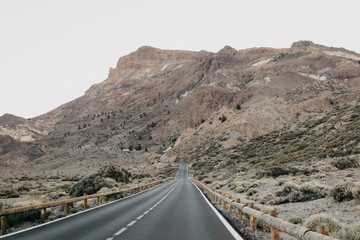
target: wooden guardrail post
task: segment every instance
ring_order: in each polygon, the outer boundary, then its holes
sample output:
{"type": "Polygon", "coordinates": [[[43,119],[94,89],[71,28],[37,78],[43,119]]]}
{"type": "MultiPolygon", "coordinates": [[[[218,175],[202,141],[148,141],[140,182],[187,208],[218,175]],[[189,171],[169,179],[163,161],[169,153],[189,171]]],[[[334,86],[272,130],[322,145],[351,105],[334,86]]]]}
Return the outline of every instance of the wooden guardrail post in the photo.
{"type": "MultiPolygon", "coordinates": [[[[41,222],[45,222],[45,220],[46,208],[42,208],[40,211],[41,215],[41,222]]],[[[44,201],[42,201],[42,204],[47,203],[44,201]]]]}
{"type": "MultiPolygon", "coordinates": [[[[223,199],[223,207],[225,211],[227,209],[227,205],[225,201],[223,199]]],[[[225,193],[223,196],[225,197],[225,193]]]]}
{"type": "MultiPolygon", "coordinates": [[[[8,225],[8,217],[6,216],[1,216],[1,233],[2,235],[6,234],[8,225]]],[[[9,208],[5,206],[4,206],[3,205],[2,210],[5,210],[9,208]]]]}
{"type": "MultiPolygon", "coordinates": [[[[237,211],[238,220],[242,220],[242,210],[237,208],[236,212],[237,211]]],[[[241,199],[240,201],[240,198],[237,198],[236,201],[238,203],[240,203],[241,199]]]]}
{"type": "Polygon", "coordinates": [[[124,197],[127,197],[127,191],[124,191],[124,197]]]}
{"type": "Polygon", "coordinates": [[[96,205],[98,206],[100,203],[100,199],[99,195],[96,199],[96,205]]]}
{"type": "MultiPolygon", "coordinates": [[[[69,203],[66,203],[65,206],[65,213],[67,216],[70,212],[70,208],[69,203]]],[[[69,199],[69,197],[66,197],[66,199],[69,199]]]]}
{"type": "Polygon", "coordinates": [[[329,226],[327,223],[324,227],[324,235],[329,236],[330,235],[329,232],[329,226]]]}
{"type": "MultiPolygon", "coordinates": [[[[84,209],[87,209],[87,199],[84,199],[83,204],[84,205],[84,209]]],[[[87,196],[87,194],[84,194],[84,196],[87,196]]]]}
{"type": "Polygon", "coordinates": [[[321,234],[329,236],[329,227],[327,223],[322,223],[316,227],[316,231],[321,234]]]}
{"type": "MultiPolygon", "coordinates": [[[[280,237],[279,230],[274,227],[271,227],[271,232],[272,240],[280,240],[280,237]]],[[[273,209],[275,210],[271,210],[270,212],[270,216],[277,218],[277,210],[273,209]]]]}
{"type": "Polygon", "coordinates": [[[102,203],[106,203],[106,196],[104,196],[106,195],[102,196],[102,203]]]}
{"type": "MultiPolygon", "coordinates": [[[[256,229],[256,220],[254,216],[250,216],[250,224],[251,230],[255,231],[256,229]]],[[[254,203],[249,203],[249,207],[252,208],[254,208],[254,203]]]]}
{"type": "MultiPolygon", "coordinates": [[[[230,202],[228,205],[228,214],[231,214],[232,212],[232,206],[230,202]]],[[[232,196],[229,196],[229,199],[232,199],[232,196]]]]}

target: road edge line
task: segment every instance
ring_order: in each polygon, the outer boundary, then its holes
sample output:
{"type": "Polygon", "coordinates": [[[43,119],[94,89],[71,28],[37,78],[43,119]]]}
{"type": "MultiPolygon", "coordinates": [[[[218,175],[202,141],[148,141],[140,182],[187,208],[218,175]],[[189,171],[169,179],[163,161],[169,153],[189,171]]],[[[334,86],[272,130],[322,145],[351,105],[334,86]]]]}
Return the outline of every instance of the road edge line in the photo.
{"type": "Polygon", "coordinates": [[[230,224],[218,211],[211,203],[206,197],[203,193],[198,187],[198,186],[191,181],[189,180],[198,190],[201,194],[210,207],[215,213],[220,220],[232,235],[236,240],[244,240],[239,234],[230,224]]]}

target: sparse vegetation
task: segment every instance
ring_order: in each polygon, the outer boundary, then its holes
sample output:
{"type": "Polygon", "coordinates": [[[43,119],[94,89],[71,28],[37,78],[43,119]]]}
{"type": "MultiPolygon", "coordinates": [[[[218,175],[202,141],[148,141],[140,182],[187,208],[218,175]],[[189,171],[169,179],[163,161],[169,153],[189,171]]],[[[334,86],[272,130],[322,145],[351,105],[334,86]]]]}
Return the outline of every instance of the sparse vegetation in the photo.
{"type": "Polygon", "coordinates": [[[357,160],[350,158],[347,157],[343,158],[339,158],[335,159],[330,163],[334,166],[340,170],[342,170],[350,168],[359,168],[360,166],[357,160]]]}
{"type": "Polygon", "coordinates": [[[330,196],[334,198],[337,202],[352,200],[353,198],[352,188],[355,187],[355,184],[351,182],[344,182],[336,185],[335,186],[335,187],[330,190],[330,196]]]}
{"type": "Polygon", "coordinates": [[[292,183],[286,183],[283,189],[275,193],[275,195],[270,194],[263,197],[261,201],[267,204],[281,204],[291,202],[301,202],[319,199],[327,196],[328,189],[325,187],[314,182],[306,184],[300,186],[292,183]]]}
{"type": "Polygon", "coordinates": [[[219,117],[219,119],[222,123],[226,121],[227,119],[227,117],[223,115],[221,116],[223,117],[219,117]]]}
{"type": "Polygon", "coordinates": [[[69,195],[77,197],[77,196],[81,196],[85,193],[89,195],[98,192],[102,188],[106,187],[112,189],[113,185],[107,178],[113,179],[117,182],[123,182],[127,183],[131,175],[129,172],[117,165],[106,165],[98,170],[96,173],[90,174],[81,179],[79,182],[72,185],[70,190],[69,195]]]}
{"type": "Polygon", "coordinates": [[[345,240],[360,240],[360,224],[359,224],[352,226],[348,226],[344,227],[335,233],[334,236],[338,238],[338,239],[345,240]]]}
{"type": "Polygon", "coordinates": [[[342,229],[343,226],[335,219],[329,215],[321,213],[322,214],[317,214],[313,215],[307,219],[306,220],[303,225],[313,231],[316,231],[316,227],[321,224],[324,223],[328,224],[330,233],[337,232],[342,229]]]}

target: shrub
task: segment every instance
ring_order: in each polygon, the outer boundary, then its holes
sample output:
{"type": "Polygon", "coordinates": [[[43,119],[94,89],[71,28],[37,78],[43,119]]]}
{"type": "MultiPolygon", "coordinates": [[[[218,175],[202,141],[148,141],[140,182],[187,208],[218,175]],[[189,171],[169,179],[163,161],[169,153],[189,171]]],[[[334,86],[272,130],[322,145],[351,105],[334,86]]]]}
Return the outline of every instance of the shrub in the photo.
{"type": "Polygon", "coordinates": [[[258,190],[254,188],[252,188],[248,189],[248,191],[246,193],[247,196],[252,196],[258,192],[258,190]]]}
{"type": "Polygon", "coordinates": [[[226,121],[227,119],[227,117],[223,115],[221,116],[223,117],[219,117],[219,119],[222,123],[226,121]]]}
{"type": "Polygon", "coordinates": [[[345,227],[343,228],[335,234],[335,238],[336,237],[343,240],[360,240],[360,224],[355,226],[345,227]]]}
{"type": "Polygon", "coordinates": [[[293,217],[291,217],[287,220],[291,223],[296,224],[302,224],[303,220],[301,217],[295,216],[293,217]]]}
{"type": "Polygon", "coordinates": [[[23,186],[19,186],[17,189],[18,192],[28,192],[32,189],[28,186],[22,185],[23,186]]]}
{"type": "Polygon", "coordinates": [[[5,189],[1,189],[0,192],[0,198],[16,198],[20,197],[20,195],[16,190],[4,188],[5,189]]]}
{"type": "Polygon", "coordinates": [[[342,229],[343,226],[335,219],[333,218],[329,215],[321,213],[322,214],[316,214],[311,216],[305,221],[304,226],[308,228],[313,231],[316,231],[316,227],[321,224],[323,223],[327,223],[329,226],[329,231],[332,232],[336,232],[342,229]]]}
{"type": "Polygon", "coordinates": [[[274,204],[278,204],[290,202],[302,202],[307,201],[314,200],[326,197],[328,189],[324,186],[313,183],[306,184],[299,186],[295,184],[287,183],[283,188],[281,191],[276,192],[276,197],[277,195],[276,201],[271,202],[274,204]]]}
{"type": "Polygon", "coordinates": [[[245,190],[243,186],[237,186],[235,190],[237,193],[241,193],[245,191],[243,190],[245,190]]]}
{"type": "Polygon", "coordinates": [[[260,198],[260,203],[263,204],[272,204],[276,201],[273,200],[277,197],[272,193],[269,193],[265,195],[260,198]]]}
{"type": "Polygon", "coordinates": [[[240,104],[237,104],[236,108],[237,110],[241,110],[241,108],[240,104]]]}
{"type": "Polygon", "coordinates": [[[271,232],[271,230],[270,226],[263,221],[258,219],[256,219],[256,225],[257,229],[258,229],[264,232],[271,232]]]}
{"type": "Polygon", "coordinates": [[[96,173],[106,178],[110,178],[115,179],[116,182],[125,182],[125,183],[129,182],[129,178],[131,175],[131,173],[124,169],[120,167],[120,165],[113,164],[109,164],[102,167],[96,173]]]}
{"type": "Polygon", "coordinates": [[[345,182],[335,185],[335,187],[330,190],[330,196],[334,198],[335,200],[335,201],[339,202],[351,200],[353,199],[353,196],[352,189],[355,185],[354,183],[348,182],[345,182]]]}
{"type": "Polygon", "coordinates": [[[84,195],[84,193],[89,194],[87,195],[93,194],[100,190],[101,188],[106,187],[112,187],[109,182],[106,181],[105,178],[95,174],[91,174],[87,176],[86,176],[77,183],[73,185],[72,186],[70,190],[69,195],[76,197],[78,197],[84,195]]]}
{"type": "Polygon", "coordinates": [[[360,201],[360,183],[356,184],[358,185],[353,186],[352,191],[353,198],[358,201],[360,201]]]}
{"type": "Polygon", "coordinates": [[[357,160],[348,158],[339,158],[332,161],[331,164],[340,170],[351,168],[359,168],[360,166],[357,160]]]}
{"type": "Polygon", "coordinates": [[[101,188],[106,187],[110,188],[114,185],[108,180],[106,178],[114,179],[117,182],[123,182],[127,183],[131,174],[127,171],[125,169],[121,169],[118,165],[110,165],[112,164],[101,167],[96,173],[94,173],[86,176],[79,181],[79,182],[72,185],[70,190],[69,195],[78,197],[83,195],[84,193],[88,194],[93,194],[100,190],[101,188]]]}

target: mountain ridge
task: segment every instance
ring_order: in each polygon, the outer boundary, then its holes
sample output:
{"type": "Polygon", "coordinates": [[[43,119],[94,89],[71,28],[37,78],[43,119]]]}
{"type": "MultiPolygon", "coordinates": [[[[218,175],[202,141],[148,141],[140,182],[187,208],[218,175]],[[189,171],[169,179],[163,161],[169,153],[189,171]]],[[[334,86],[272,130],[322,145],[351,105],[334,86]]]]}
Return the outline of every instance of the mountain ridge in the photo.
{"type": "MultiPolygon", "coordinates": [[[[325,110],[342,104],[346,104],[356,98],[358,91],[360,71],[359,54],[343,49],[323,46],[307,41],[300,41],[292,44],[291,48],[254,48],[239,50],[226,46],[216,53],[201,51],[164,50],[147,46],[140,47],[137,51],[119,58],[115,68],[110,68],[108,77],[105,81],[93,85],[81,96],[47,113],[28,120],[31,123],[41,129],[45,129],[47,133],[36,140],[44,153],[38,160],[57,159],[61,162],[71,156],[77,158],[73,153],[85,146],[90,146],[79,159],[92,159],[109,146],[115,150],[107,150],[105,155],[114,160],[117,154],[122,154],[122,148],[136,147],[147,148],[148,152],[137,151],[138,156],[147,155],[151,162],[178,139],[184,138],[189,129],[193,129],[200,134],[198,128],[203,122],[207,123],[214,122],[223,115],[229,119],[223,124],[208,126],[215,137],[227,132],[225,125],[234,132],[234,138],[250,139],[293,124],[297,121],[304,121],[325,110]],[[298,95],[300,102],[286,101],[298,95]],[[312,90],[300,90],[305,87],[312,90]],[[235,109],[239,105],[241,110],[235,109]]],[[[126,159],[130,156],[120,156],[126,159]]],[[[233,139],[233,144],[238,143],[233,139]]]]}

